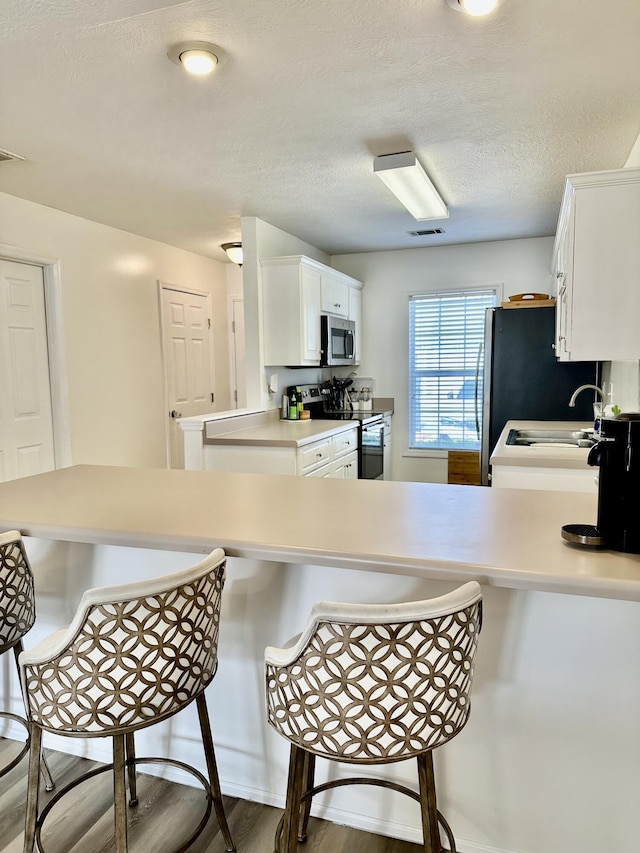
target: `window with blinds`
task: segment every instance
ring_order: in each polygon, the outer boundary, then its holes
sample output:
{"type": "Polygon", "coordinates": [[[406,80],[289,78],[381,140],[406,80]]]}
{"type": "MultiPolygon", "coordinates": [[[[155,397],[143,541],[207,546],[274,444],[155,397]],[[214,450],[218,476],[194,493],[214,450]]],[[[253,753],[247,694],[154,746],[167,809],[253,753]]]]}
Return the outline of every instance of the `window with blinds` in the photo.
{"type": "Polygon", "coordinates": [[[452,291],[410,296],[409,313],[409,443],[411,449],[458,449],[479,450],[481,441],[483,358],[485,311],[496,303],[496,288],[452,291]]]}

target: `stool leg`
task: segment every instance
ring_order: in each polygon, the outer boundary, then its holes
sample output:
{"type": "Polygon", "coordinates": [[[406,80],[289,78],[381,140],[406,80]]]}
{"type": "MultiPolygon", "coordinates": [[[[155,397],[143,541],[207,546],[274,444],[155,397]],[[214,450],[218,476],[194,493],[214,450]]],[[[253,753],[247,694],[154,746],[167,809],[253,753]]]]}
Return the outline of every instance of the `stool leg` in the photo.
{"type": "Polygon", "coordinates": [[[116,853],[128,853],[127,830],[126,791],[125,772],[125,735],[114,735],[113,740],[113,774],[114,796],[114,820],[116,853]]]}
{"type": "Polygon", "coordinates": [[[424,839],[424,853],[442,853],[438,825],[435,783],[432,752],[428,751],[417,756],[420,799],[422,823],[424,839]]]}
{"type": "MultiPolygon", "coordinates": [[[[55,788],[55,783],[51,773],[43,750],[42,749],[41,760],[41,769],[46,791],[51,793],[55,788]]],[[[23,650],[23,644],[21,639],[13,647],[13,649],[19,681],[20,681],[20,673],[19,658],[20,654],[23,650]]]]}
{"type": "Polygon", "coordinates": [[[206,701],[204,693],[200,693],[196,700],[203,743],[216,817],[225,842],[225,849],[231,853],[236,850],[227,821],[220,786],[214,747],[206,701]]]}
{"type": "Polygon", "coordinates": [[[30,744],[28,778],[27,804],[25,820],[24,853],[33,853],[35,841],[35,835],[38,809],[39,784],[41,751],[42,731],[33,723],[29,723],[29,730],[30,744]]]}
{"type": "MultiPolygon", "coordinates": [[[[314,785],[315,771],[315,754],[305,751],[305,761],[303,775],[304,775],[303,794],[313,789],[314,785]]],[[[299,829],[298,834],[298,841],[302,843],[306,842],[307,838],[308,825],[313,797],[309,796],[304,801],[301,808],[299,829]]]]}
{"type": "Polygon", "coordinates": [[[132,808],[138,805],[137,788],[137,777],[135,763],[135,745],[133,732],[125,734],[126,761],[129,790],[129,804],[132,808]]]}
{"type": "Polygon", "coordinates": [[[301,816],[301,800],[304,788],[306,763],[304,750],[292,743],[290,754],[289,770],[285,811],[283,822],[282,833],[280,837],[277,853],[296,853],[298,842],[298,833],[301,816]]]}
{"type": "Polygon", "coordinates": [[[41,759],[41,772],[45,785],[46,792],[52,792],[55,788],[55,782],[50,771],[44,750],[42,748],[41,759]]]}

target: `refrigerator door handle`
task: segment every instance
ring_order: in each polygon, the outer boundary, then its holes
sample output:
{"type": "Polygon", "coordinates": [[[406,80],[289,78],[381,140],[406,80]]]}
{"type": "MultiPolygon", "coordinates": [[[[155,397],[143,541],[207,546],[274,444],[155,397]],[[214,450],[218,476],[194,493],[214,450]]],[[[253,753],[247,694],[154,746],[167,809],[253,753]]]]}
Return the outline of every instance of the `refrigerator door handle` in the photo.
{"type": "Polygon", "coordinates": [[[474,392],[475,396],[475,420],[477,439],[480,440],[480,428],[479,405],[479,389],[480,367],[482,358],[483,344],[481,341],[478,347],[478,351],[476,363],[475,384],[474,392]]]}
{"type": "Polygon", "coordinates": [[[490,486],[489,472],[490,440],[491,400],[491,393],[492,387],[491,374],[493,355],[493,333],[496,308],[487,308],[485,315],[485,331],[483,348],[484,354],[483,380],[482,417],[481,462],[481,483],[486,486],[490,486]]]}

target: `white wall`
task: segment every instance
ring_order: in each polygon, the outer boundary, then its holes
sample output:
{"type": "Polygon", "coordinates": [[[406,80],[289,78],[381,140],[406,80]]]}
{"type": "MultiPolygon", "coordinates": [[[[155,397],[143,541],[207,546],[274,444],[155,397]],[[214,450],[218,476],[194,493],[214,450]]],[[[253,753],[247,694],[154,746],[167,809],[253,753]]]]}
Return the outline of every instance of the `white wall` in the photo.
{"type": "Polygon", "coordinates": [[[212,292],[214,317],[216,409],[229,408],[229,384],[225,264],[5,194],[0,194],[0,243],[9,257],[12,253],[7,245],[60,262],[61,274],[62,331],[66,356],[71,455],[72,464],[84,463],[163,467],[166,463],[165,424],[157,280],[212,292]]]}
{"type": "Polygon", "coordinates": [[[288,371],[284,369],[277,370],[279,390],[276,394],[270,394],[267,387],[268,375],[274,372],[273,368],[265,370],[262,341],[262,311],[260,259],[293,255],[305,255],[328,265],[330,260],[328,255],[315,247],[255,217],[246,217],[241,219],[244,265],[243,272],[246,344],[247,406],[251,408],[279,408],[281,396],[287,384],[298,384],[318,381],[320,373],[318,369],[288,371]]]}
{"type": "Polygon", "coordinates": [[[555,293],[550,271],[553,237],[360,254],[332,256],[332,266],[364,282],[363,310],[362,360],[359,375],[375,377],[376,396],[395,398],[395,410],[392,429],[392,477],[397,480],[447,482],[447,454],[441,450],[430,456],[407,456],[408,440],[408,294],[448,288],[503,283],[503,297],[527,291],[555,293]]]}

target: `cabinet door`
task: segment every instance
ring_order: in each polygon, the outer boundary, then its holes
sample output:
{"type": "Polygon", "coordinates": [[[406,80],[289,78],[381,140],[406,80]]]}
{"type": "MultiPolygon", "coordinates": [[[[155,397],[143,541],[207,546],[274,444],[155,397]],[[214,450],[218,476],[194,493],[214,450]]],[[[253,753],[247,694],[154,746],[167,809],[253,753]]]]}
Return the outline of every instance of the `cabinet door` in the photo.
{"type": "Polygon", "coordinates": [[[301,346],[303,363],[311,361],[320,363],[320,273],[316,270],[302,266],[300,274],[301,302],[301,314],[300,318],[302,334],[301,346]]]}
{"type": "Polygon", "coordinates": [[[573,268],[571,302],[571,328],[568,348],[572,360],[602,360],[611,361],[636,360],[640,358],[640,339],[638,333],[640,310],[640,181],[576,189],[575,206],[573,268]]]}
{"type": "Polygon", "coordinates": [[[268,263],[263,265],[262,276],[263,328],[264,359],[266,365],[283,366],[317,366],[320,362],[320,272],[303,264],[289,262],[281,264],[268,263]]]}
{"type": "Polygon", "coordinates": [[[349,288],[345,281],[330,273],[323,272],[321,276],[321,309],[323,313],[329,313],[338,316],[347,317],[349,309],[349,288]]]}
{"type": "Polygon", "coordinates": [[[348,479],[355,480],[358,476],[358,467],[357,452],[354,452],[332,463],[332,477],[338,479],[348,479]]]}

